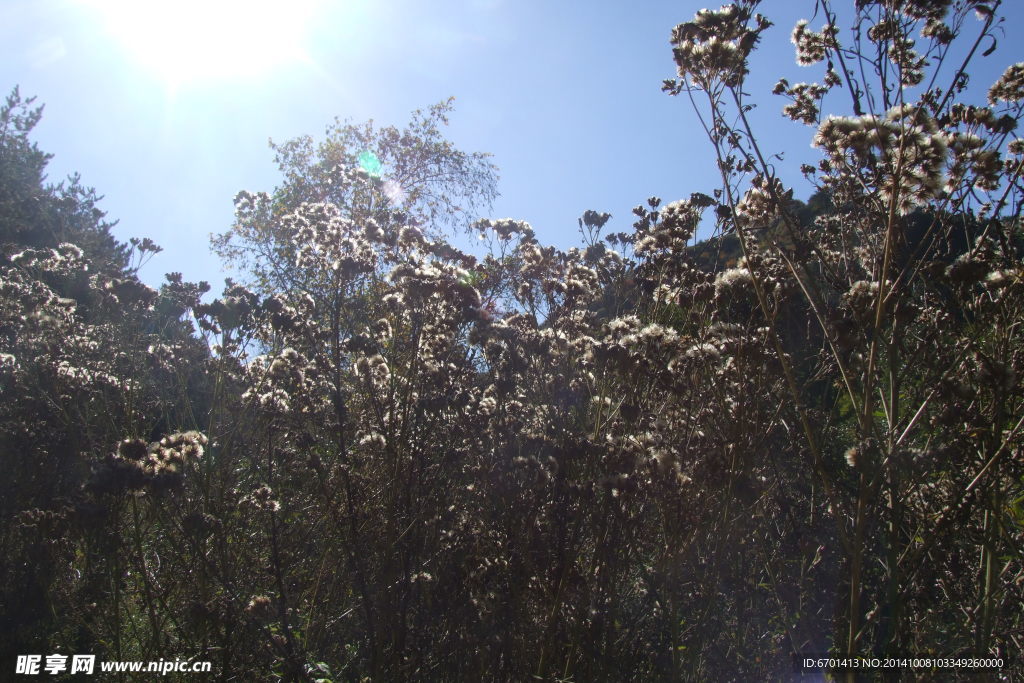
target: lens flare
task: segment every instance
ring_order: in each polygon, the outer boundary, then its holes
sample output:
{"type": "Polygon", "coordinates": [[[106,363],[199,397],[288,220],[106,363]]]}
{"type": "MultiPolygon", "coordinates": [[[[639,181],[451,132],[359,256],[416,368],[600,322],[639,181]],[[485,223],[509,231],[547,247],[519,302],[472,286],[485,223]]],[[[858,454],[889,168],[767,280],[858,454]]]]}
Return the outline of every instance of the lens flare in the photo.
{"type": "Polygon", "coordinates": [[[382,169],[382,163],[376,155],[372,152],[367,150],[362,152],[357,158],[357,162],[360,168],[372,176],[379,177],[382,169]]]}
{"type": "Polygon", "coordinates": [[[405,201],[407,194],[400,184],[393,180],[388,179],[383,185],[383,193],[393,205],[400,205],[405,201]]]}

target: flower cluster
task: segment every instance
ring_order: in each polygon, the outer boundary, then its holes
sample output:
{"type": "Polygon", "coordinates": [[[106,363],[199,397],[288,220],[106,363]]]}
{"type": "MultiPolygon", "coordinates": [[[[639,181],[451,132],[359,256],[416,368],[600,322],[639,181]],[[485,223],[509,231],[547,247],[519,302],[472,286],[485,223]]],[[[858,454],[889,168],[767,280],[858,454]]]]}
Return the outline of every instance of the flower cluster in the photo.
{"type": "Polygon", "coordinates": [[[700,10],[692,21],[678,25],[672,31],[671,42],[679,77],[702,89],[710,89],[713,83],[720,81],[729,86],[739,85],[748,72],[747,58],[762,34],[772,23],[759,14],[754,15],[745,7],[739,4],[731,4],[716,10],[700,10]],[[748,25],[752,19],[754,23],[753,29],[748,25]]]}
{"type": "Polygon", "coordinates": [[[275,354],[262,355],[255,358],[245,367],[249,387],[242,395],[242,401],[252,401],[269,416],[284,416],[294,412],[302,414],[313,415],[325,409],[324,392],[315,369],[305,357],[293,348],[288,347],[275,354]]]}
{"type": "Polygon", "coordinates": [[[97,464],[89,484],[90,489],[99,493],[117,494],[127,491],[139,494],[160,492],[167,489],[181,486],[185,469],[191,464],[202,458],[207,441],[206,435],[195,431],[171,434],[159,441],[147,445],[143,440],[135,438],[122,440],[118,445],[116,451],[97,464]]]}
{"type": "Polygon", "coordinates": [[[786,96],[792,98],[792,102],[784,106],[782,111],[784,115],[795,121],[800,121],[811,126],[818,123],[820,112],[820,101],[830,90],[830,84],[823,85],[804,83],[798,83],[791,86],[786,79],[780,79],[772,93],[786,96]]]}
{"type": "Polygon", "coordinates": [[[823,61],[830,50],[838,49],[836,38],[839,29],[833,24],[826,24],[819,33],[808,29],[809,22],[805,20],[800,20],[793,29],[791,36],[791,41],[796,48],[796,55],[797,63],[803,66],[807,66],[823,61]]]}
{"type": "Polygon", "coordinates": [[[988,101],[994,105],[999,102],[1016,103],[1024,99],[1024,62],[1018,62],[1008,67],[996,82],[990,88],[988,94],[988,101]]]}
{"type": "Polygon", "coordinates": [[[372,221],[368,221],[360,228],[349,219],[342,216],[338,207],[329,203],[304,204],[295,212],[287,216],[282,222],[282,227],[290,232],[296,249],[295,264],[297,268],[324,273],[334,273],[344,279],[351,279],[359,275],[374,272],[378,262],[378,255],[371,241],[383,237],[381,229],[372,221]]]}
{"type": "Polygon", "coordinates": [[[240,499],[239,503],[244,506],[248,506],[260,511],[275,512],[280,510],[281,506],[279,501],[273,498],[273,490],[268,486],[263,484],[256,487],[248,494],[240,499]]]}
{"type": "Polygon", "coordinates": [[[936,197],[943,189],[948,146],[947,136],[939,131],[934,120],[922,111],[910,106],[894,108],[883,118],[868,115],[857,117],[829,117],[820,125],[813,144],[827,154],[827,160],[821,163],[821,170],[831,175],[823,181],[837,193],[857,191],[856,186],[864,187],[864,178],[870,178],[870,186],[878,188],[881,201],[885,204],[895,200],[900,213],[906,213],[936,197]],[[852,176],[853,186],[844,181],[852,176]]]}
{"type": "Polygon", "coordinates": [[[792,198],[792,190],[786,191],[778,178],[768,178],[758,175],[752,179],[750,188],[746,191],[741,200],[737,203],[735,211],[737,219],[742,225],[761,227],[768,225],[778,217],[781,209],[780,203],[792,198]]]}
{"type": "Polygon", "coordinates": [[[664,206],[660,212],[652,212],[650,226],[639,234],[634,244],[634,252],[641,257],[649,257],[657,253],[677,253],[684,250],[696,231],[701,215],[700,209],[690,200],[678,200],[664,206]]]}
{"type": "Polygon", "coordinates": [[[493,231],[501,240],[506,241],[518,236],[522,239],[530,240],[535,234],[531,226],[527,222],[508,218],[504,219],[481,219],[474,224],[474,227],[482,233],[489,231],[493,231]]]}

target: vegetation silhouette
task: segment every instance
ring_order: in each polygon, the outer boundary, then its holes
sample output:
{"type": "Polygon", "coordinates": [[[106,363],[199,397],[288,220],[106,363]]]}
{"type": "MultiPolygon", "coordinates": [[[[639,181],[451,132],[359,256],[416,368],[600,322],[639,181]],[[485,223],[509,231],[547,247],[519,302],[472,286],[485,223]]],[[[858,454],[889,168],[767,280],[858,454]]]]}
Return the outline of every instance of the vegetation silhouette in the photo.
{"type": "MultiPolygon", "coordinates": [[[[403,130],[337,122],[320,144],[307,137],[274,146],[283,180],[274,192],[239,192],[235,221],[213,246],[243,274],[210,301],[209,286],[171,274],[158,292],[138,281],[138,265],[160,251],[149,239],[119,244],[88,188],[44,183],[47,157],[29,139],[41,111],[14,91],[0,111],[0,445],[6,472],[0,486],[0,660],[28,653],[95,653],[100,660],[209,659],[222,680],[777,680],[793,675],[792,653],[885,657],[907,654],[1009,658],[1021,649],[1024,579],[1022,259],[1023,142],[1014,136],[1024,108],[1024,66],[1010,65],[981,102],[968,86],[969,68],[999,34],[999,1],[857,2],[844,28],[828,0],[809,3],[821,28],[802,22],[792,32],[798,62],[817,72],[820,82],[776,85],[785,117],[806,124],[821,161],[802,170],[817,190],[805,203],[793,198],[793,180],[777,176],[750,121],[745,79],[769,21],[752,0],[697,13],[671,33],[676,77],[663,82],[666,92],[689,102],[716,155],[721,187],[671,202],[652,196],[634,210],[634,226],[612,233],[613,217],[589,209],[580,217],[581,245],[564,251],[542,244],[530,225],[514,219],[475,219],[495,196],[496,171],[486,155],[460,152],[441,134],[451,101],[417,113],[403,130]],[[479,259],[452,245],[452,230],[482,234],[491,251],[479,259]],[[713,226],[710,239],[695,241],[699,225],[713,226]]],[[[925,680],[969,679],[976,671],[929,668],[910,672],[925,680]]]]}

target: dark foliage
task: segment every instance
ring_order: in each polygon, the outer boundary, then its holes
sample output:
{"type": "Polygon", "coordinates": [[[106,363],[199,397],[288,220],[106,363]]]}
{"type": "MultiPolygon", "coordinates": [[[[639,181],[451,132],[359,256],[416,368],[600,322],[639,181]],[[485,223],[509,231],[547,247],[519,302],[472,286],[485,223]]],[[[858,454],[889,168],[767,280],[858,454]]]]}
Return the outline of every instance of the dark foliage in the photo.
{"type": "MultiPolygon", "coordinates": [[[[43,184],[46,158],[27,138],[40,113],[12,94],[0,130],[0,449],[7,472],[0,485],[0,659],[26,652],[90,652],[114,660],[211,659],[218,680],[773,680],[791,675],[790,652],[1011,655],[1024,639],[1022,257],[1022,141],[1012,137],[1024,102],[1024,69],[1012,65],[981,104],[965,104],[966,65],[946,64],[951,43],[985,44],[998,24],[998,2],[861,2],[853,31],[841,36],[831,2],[816,2],[821,32],[801,23],[792,34],[800,64],[822,67],[821,84],[779,84],[786,116],[811,126],[822,163],[804,169],[819,191],[803,204],[772,170],[746,117],[749,58],[769,23],[748,0],[696,16],[671,34],[678,75],[666,91],[689,98],[719,158],[720,188],[666,204],[654,196],[636,208],[633,229],[604,236],[612,217],[589,210],[580,219],[582,246],[564,252],[541,244],[529,224],[509,219],[475,222],[493,249],[479,260],[448,244],[443,228],[462,225],[464,198],[485,206],[494,195],[494,171],[484,156],[457,152],[440,134],[447,104],[419,114],[405,131],[338,124],[319,148],[306,138],[275,147],[285,180],[275,193],[239,193],[236,224],[216,242],[222,254],[249,266],[250,279],[203,303],[207,287],[171,274],[159,293],[139,283],[134,270],[158,248],[146,239],[118,245],[88,189],[43,184]],[[823,99],[848,95],[852,116],[822,116],[823,99]],[[713,223],[714,238],[695,244],[697,226],[713,223]],[[405,186],[387,185],[389,168],[405,186]]],[[[915,671],[925,680],[949,680],[949,671],[915,671]]]]}

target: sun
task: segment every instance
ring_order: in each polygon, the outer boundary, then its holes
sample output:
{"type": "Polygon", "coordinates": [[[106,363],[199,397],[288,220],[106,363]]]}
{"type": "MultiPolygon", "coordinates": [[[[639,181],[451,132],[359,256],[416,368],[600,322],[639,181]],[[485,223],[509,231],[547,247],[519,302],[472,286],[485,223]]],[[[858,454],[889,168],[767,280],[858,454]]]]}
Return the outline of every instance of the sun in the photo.
{"type": "Polygon", "coordinates": [[[151,0],[83,0],[85,4],[99,12],[105,27],[137,63],[154,71],[169,84],[180,84],[198,80],[227,79],[261,75],[273,68],[308,59],[305,49],[308,34],[319,0],[178,0],[171,2],[151,0]]]}

